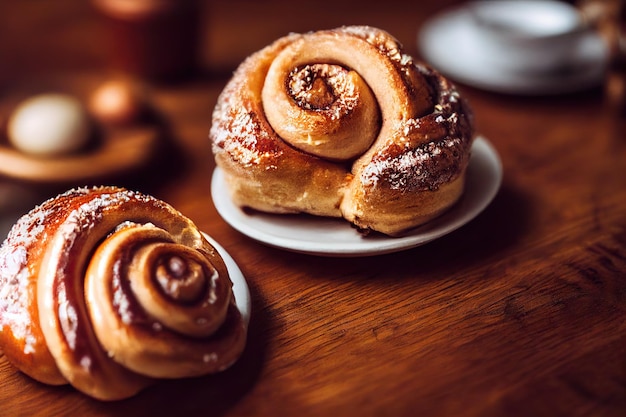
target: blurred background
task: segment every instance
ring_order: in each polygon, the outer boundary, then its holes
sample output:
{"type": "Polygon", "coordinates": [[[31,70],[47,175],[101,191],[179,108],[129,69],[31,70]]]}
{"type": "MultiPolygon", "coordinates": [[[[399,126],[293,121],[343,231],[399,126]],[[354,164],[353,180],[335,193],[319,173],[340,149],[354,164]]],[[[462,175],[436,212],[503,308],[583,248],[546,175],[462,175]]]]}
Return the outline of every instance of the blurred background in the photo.
{"type": "MultiPolygon", "coordinates": [[[[372,25],[389,31],[403,43],[407,53],[419,58],[437,61],[439,50],[444,60],[433,64],[460,84],[469,96],[490,92],[527,96],[543,92],[545,83],[563,82],[561,75],[502,78],[502,70],[492,77],[482,61],[462,62],[461,55],[478,50],[477,44],[459,46],[468,39],[454,22],[450,10],[466,12],[470,2],[451,0],[428,2],[389,0],[384,2],[334,1],[330,3],[296,2],[285,0],[272,1],[269,9],[266,1],[150,0],[30,0],[0,2],[0,202],[3,223],[12,224],[16,215],[46,197],[72,186],[106,182],[142,189],[175,200],[181,175],[198,169],[209,177],[212,164],[207,138],[211,112],[218,94],[232,72],[244,58],[289,32],[302,32],[354,24],[372,25]],[[151,119],[143,118],[145,139],[136,139],[136,157],[120,163],[110,156],[103,162],[98,159],[98,146],[91,146],[91,159],[83,161],[81,153],[48,157],[17,154],[9,140],[9,120],[19,104],[28,98],[48,91],[73,95],[88,106],[98,89],[111,80],[121,80],[123,91],[113,90],[113,105],[100,98],[99,111],[118,112],[133,106],[151,110],[151,119]],[[167,138],[168,145],[155,147],[154,135],[167,138]],[[150,164],[151,170],[136,169],[150,164]],[[135,95],[128,98],[128,86],[135,95]]],[[[593,1],[562,2],[584,9],[594,21],[594,31],[602,27],[601,45],[592,51],[592,72],[583,77],[568,75],[564,90],[593,89],[594,94],[606,94],[605,70],[618,61],[620,47],[616,37],[623,13],[622,1],[593,1]]],[[[109,137],[137,136],[125,126],[107,124],[107,128],[100,131],[101,143],[109,137]]],[[[617,97],[623,97],[623,84],[619,80],[611,83],[617,97]]]]}

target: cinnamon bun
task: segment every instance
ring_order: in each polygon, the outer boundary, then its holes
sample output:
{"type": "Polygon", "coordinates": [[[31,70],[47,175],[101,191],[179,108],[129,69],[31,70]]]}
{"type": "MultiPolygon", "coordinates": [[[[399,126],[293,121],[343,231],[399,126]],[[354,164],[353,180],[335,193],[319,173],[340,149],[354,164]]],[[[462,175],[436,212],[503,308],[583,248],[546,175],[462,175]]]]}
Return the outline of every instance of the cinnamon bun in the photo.
{"type": "Polygon", "coordinates": [[[43,383],[57,385],[69,383],[84,393],[101,400],[115,400],[130,397],[160,379],[191,377],[222,371],[236,361],[244,349],[247,325],[235,302],[229,271],[221,255],[189,219],[164,202],[148,195],[115,187],[96,187],[70,190],[46,201],[18,219],[0,248],[0,346],[9,361],[22,372],[43,383]]]}
{"type": "Polygon", "coordinates": [[[229,192],[234,202],[240,206],[275,213],[306,213],[322,216],[343,217],[362,232],[377,231],[390,236],[397,236],[438,216],[450,208],[462,196],[474,131],[471,111],[455,85],[435,70],[407,55],[398,41],[386,31],[366,26],[346,26],[341,28],[284,36],[242,62],[220,95],[213,113],[210,137],[217,166],[223,170],[229,192]]]}

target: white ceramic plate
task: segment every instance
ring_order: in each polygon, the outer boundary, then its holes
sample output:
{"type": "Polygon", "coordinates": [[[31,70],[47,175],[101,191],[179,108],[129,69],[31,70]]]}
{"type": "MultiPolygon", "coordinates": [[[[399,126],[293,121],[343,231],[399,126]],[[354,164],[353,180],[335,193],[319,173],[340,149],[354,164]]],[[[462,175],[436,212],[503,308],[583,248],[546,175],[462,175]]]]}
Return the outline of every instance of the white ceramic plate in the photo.
{"type": "Polygon", "coordinates": [[[598,34],[590,32],[586,35],[574,58],[575,66],[566,71],[539,73],[528,73],[502,70],[488,63],[485,50],[481,49],[479,36],[476,31],[476,24],[469,7],[480,7],[480,1],[474,3],[444,11],[432,18],[423,25],[417,36],[418,47],[424,60],[445,75],[461,83],[491,91],[524,95],[539,95],[569,93],[590,88],[601,82],[608,60],[608,49],[598,34]]]}
{"type": "Polygon", "coordinates": [[[324,256],[368,256],[400,251],[427,243],[457,229],[477,216],[494,198],[500,186],[502,177],[502,167],[498,154],[491,144],[483,137],[478,137],[473,144],[466,180],[466,190],[460,201],[451,209],[440,217],[415,230],[406,236],[394,238],[376,234],[364,237],[344,220],[303,215],[291,215],[271,214],[254,211],[244,210],[234,204],[229,196],[222,171],[216,167],[212,179],[212,197],[218,213],[236,230],[264,244],[291,251],[324,256]]]}
{"type": "Polygon", "coordinates": [[[233,291],[237,307],[241,313],[247,327],[249,323],[251,311],[251,299],[248,284],[242,272],[234,260],[226,250],[212,238],[205,233],[203,233],[205,237],[216,249],[226,264],[231,280],[233,283],[233,291]]]}

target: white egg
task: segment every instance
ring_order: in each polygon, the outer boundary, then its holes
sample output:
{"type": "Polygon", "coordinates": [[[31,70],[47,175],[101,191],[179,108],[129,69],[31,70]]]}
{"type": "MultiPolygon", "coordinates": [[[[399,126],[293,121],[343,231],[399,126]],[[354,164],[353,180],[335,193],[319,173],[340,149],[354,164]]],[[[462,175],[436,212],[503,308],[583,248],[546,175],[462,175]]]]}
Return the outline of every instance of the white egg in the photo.
{"type": "Polygon", "coordinates": [[[26,153],[44,156],[54,156],[74,152],[83,147],[89,139],[91,134],[91,125],[89,117],[85,108],[81,101],[71,95],[61,94],[42,94],[28,99],[21,103],[13,112],[8,122],[7,131],[9,141],[17,149],[26,153]]]}

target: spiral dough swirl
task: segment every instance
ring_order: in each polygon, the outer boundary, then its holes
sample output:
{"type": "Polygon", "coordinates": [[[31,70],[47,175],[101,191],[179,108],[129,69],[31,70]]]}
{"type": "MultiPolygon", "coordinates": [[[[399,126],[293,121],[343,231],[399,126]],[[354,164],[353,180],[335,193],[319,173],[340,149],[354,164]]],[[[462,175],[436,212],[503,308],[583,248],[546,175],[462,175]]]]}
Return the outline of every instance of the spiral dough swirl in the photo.
{"type": "Polygon", "coordinates": [[[177,378],[197,376],[221,371],[236,361],[244,348],[247,326],[235,304],[230,277],[223,259],[190,220],[165,203],[150,196],[114,187],[73,189],[45,202],[21,218],[14,226],[0,250],[0,345],[8,358],[19,370],[47,384],[69,383],[84,393],[102,400],[115,400],[131,396],[160,378],[177,378]]]}
{"type": "Polygon", "coordinates": [[[223,171],[232,200],[239,205],[269,212],[285,213],[302,212],[324,216],[343,217],[363,232],[374,230],[390,235],[398,235],[439,215],[453,205],[461,197],[474,133],[471,112],[454,85],[434,70],[405,54],[399,42],[385,31],[367,26],[345,26],[337,29],[287,35],[249,57],[241,64],[220,95],[214,110],[210,135],[217,165],[223,171]]]}

